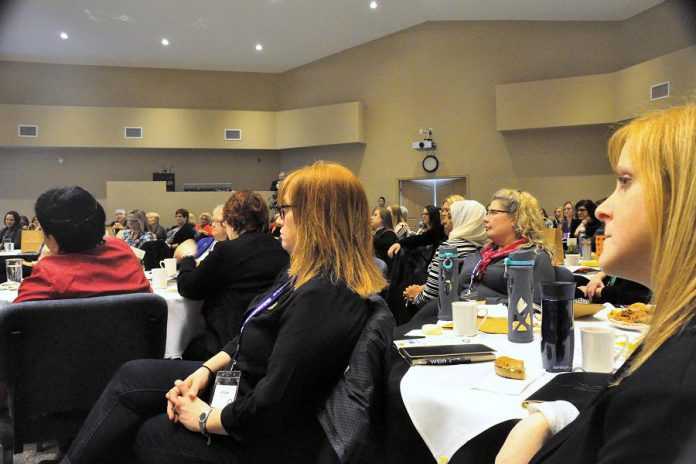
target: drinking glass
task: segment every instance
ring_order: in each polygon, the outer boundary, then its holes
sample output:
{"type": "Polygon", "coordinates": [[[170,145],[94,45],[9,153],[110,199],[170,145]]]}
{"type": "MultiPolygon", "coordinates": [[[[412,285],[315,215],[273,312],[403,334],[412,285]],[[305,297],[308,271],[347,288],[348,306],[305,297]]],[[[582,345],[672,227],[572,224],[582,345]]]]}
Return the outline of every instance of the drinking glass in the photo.
{"type": "Polygon", "coordinates": [[[19,258],[6,259],[6,267],[7,281],[12,282],[21,283],[23,275],[22,274],[22,260],[23,259],[19,258]]]}

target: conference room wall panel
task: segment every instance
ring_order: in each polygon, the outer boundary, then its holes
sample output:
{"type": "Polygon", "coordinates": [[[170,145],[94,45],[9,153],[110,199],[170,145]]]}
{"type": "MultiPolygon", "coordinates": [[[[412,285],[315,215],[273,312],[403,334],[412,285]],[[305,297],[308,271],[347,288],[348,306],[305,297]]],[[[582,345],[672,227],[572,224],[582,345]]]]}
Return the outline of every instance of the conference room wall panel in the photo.
{"type": "MultiPolygon", "coordinates": [[[[226,150],[71,148],[12,148],[2,147],[0,151],[0,211],[15,210],[31,218],[35,199],[48,188],[79,185],[94,194],[106,208],[106,181],[152,181],[152,173],[165,168],[172,168],[176,175],[176,187],[178,192],[183,191],[183,183],[211,183],[230,182],[235,189],[248,188],[261,191],[267,190],[280,169],[279,152],[275,150],[226,150]]],[[[167,217],[162,221],[166,225],[173,225],[173,212],[178,206],[172,202],[170,212],[158,211],[167,217]]],[[[113,216],[113,211],[107,211],[107,217],[113,216]]]]}
{"type": "MultiPolygon", "coordinates": [[[[382,195],[390,202],[398,198],[398,178],[469,175],[470,197],[485,203],[499,187],[530,188],[548,208],[568,199],[605,197],[613,188],[613,177],[606,159],[606,130],[588,126],[558,131],[540,131],[530,135],[528,143],[518,143],[496,129],[495,87],[504,84],[612,73],[651,59],[677,51],[696,43],[690,28],[692,21],[660,11],[683,8],[677,2],[669,1],[623,22],[661,22],[642,33],[636,26],[618,28],[620,22],[436,22],[426,23],[342,52],[284,73],[278,98],[281,107],[323,105],[339,98],[363,101],[367,108],[365,149],[340,145],[327,152],[331,159],[354,166],[365,184],[371,201],[382,195]],[[441,167],[433,174],[426,174],[420,166],[425,153],[413,151],[410,144],[420,138],[418,128],[432,128],[441,167]],[[550,159],[559,160],[564,169],[552,171],[561,181],[553,182],[547,177],[544,164],[550,159]],[[659,39],[659,30],[668,31],[675,36],[668,40],[659,39]],[[576,180],[570,184],[562,180],[571,176],[576,180]],[[530,169],[519,170],[523,164],[530,169]]],[[[287,170],[322,157],[321,150],[284,150],[280,164],[287,170]]]]}

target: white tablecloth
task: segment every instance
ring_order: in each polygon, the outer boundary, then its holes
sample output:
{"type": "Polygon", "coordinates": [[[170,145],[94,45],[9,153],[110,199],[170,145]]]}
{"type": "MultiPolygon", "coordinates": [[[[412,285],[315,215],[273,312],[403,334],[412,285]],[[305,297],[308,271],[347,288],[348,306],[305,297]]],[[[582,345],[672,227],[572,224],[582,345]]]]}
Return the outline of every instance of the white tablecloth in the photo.
{"type": "MultiPolygon", "coordinates": [[[[154,292],[166,300],[168,309],[167,334],[166,338],[165,359],[180,358],[189,342],[198,335],[202,333],[205,325],[201,312],[203,301],[189,300],[179,295],[176,288],[176,283],[172,281],[167,289],[158,290],[154,292]]],[[[0,291],[0,308],[9,304],[17,297],[17,291],[0,291]]]]}
{"type": "MultiPolygon", "coordinates": [[[[414,366],[409,369],[400,384],[402,398],[411,420],[436,460],[440,462],[447,462],[458,449],[471,439],[492,426],[510,419],[527,417],[527,412],[521,405],[525,399],[555,376],[542,370],[540,346],[540,334],[536,333],[533,342],[520,344],[508,342],[506,335],[480,334],[470,338],[471,343],[483,343],[497,350],[496,355],[524,359],[526,370],[534,379],[518,394],[505,394],[510,382],[521,382],[500,378],[496,379],[492,362],[445,366],[414,366]],[[500,387],[497,392],[482,389],[496,386],[500,387]]],[[[592,318],[575,321],[575,340],[574,367],[581,366],[581,346],[579,328],[589,325],[607,325],[605,309],[592,318]]],[[[641,336],[638,332],[616,331],[627,335],[632,341],[641,336]]]]}

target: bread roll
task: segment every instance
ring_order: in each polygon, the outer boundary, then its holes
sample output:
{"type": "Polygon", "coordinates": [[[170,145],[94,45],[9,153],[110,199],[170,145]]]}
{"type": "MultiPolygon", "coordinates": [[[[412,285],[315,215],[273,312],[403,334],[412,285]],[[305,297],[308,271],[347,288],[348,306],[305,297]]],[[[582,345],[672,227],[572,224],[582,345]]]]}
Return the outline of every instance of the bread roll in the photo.
{"type": "Polygon", "coordinates": [[[519,380],[524,380],[526,377],[524,361],[504,356],[496,358],[494,366],[496,374],[502,377],[519,380]]]}

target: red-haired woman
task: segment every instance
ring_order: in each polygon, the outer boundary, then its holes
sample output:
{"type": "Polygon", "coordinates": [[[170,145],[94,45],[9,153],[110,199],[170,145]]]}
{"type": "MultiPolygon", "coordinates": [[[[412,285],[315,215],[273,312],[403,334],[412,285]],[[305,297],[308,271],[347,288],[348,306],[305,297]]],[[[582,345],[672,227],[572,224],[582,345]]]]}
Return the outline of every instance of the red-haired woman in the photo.
{"type": "Polygon", "coordinates": [[[189,361],[143,360],[126,364],[111,382],[93,409],[71,447],[65,461],[74,464],[111,462],[133,448],[140,464],[214,462],[224,464],[262,462],[305,463],[318,461],[319,448],[326,439],[317,417],[317,411],[344,372],[354,346],[371,312],[369,296],[387,285],[375,263],[369,219],[370,210],[364,188],[355,174],[336,164],[318,163],[290,174],[281,185],[279,193],[279,210],[282,217],[281,240],[283,248],[290,253],[290,268],[280,274],[272,289],[252,303],[239,336],[204,364],[189,361]],[[218,372],[225,370],[225,378],[240,378],[235,402],[211,405],[211,393],[218,372]]]}

